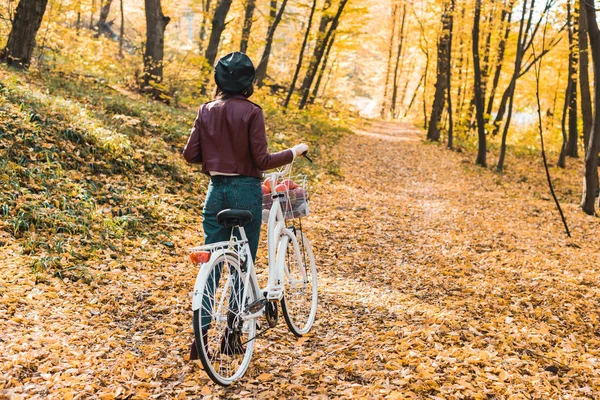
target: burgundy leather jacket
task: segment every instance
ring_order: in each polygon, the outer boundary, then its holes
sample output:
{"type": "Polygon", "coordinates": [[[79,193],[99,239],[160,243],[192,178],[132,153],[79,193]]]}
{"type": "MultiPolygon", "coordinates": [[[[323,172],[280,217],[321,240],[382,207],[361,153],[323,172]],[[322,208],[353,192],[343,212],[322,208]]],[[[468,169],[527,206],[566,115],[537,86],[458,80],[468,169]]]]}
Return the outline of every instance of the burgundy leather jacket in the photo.
{"type": "Polygon", "coordinates": [[[288,149],[271,155],[268,151],[263,111],[259,106],[240,95],[224,100],[217,100],[201,105],[194,126],[183,153],[184,158],[190,163],[202,164],[202,171],[207,174],[211,171],[257,177],[261,177],[264,170],[280,167],[293,161],[293,152],[288,149]]]}

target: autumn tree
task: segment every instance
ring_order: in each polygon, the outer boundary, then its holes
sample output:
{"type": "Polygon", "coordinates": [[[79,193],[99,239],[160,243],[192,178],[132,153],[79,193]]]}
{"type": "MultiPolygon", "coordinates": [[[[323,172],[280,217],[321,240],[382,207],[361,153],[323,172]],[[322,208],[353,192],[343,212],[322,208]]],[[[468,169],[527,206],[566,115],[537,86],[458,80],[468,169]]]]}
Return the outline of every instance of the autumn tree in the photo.
{"type": "Polygon", "coordinates": [[[254,13],[256,6],[256,0],[246,0],[244,8],[244,21],[241,38],[240,45],[240,52],[246,53],[250,36],[251,30],[253,23],[253,19],[254,13]]]}
{"type": "Polygon", "coordinates": [[[592,59],[594,67],[594,99],[593,122],[587,145],[587,151],[585,159],[584,187],[581,207],[583,211],[590,215],[594,215],[595,211],[595,204],[596,192],[598,188],[598,154],[600,151],[600,30],[596,17],[596,8],[594,0],[586,0],[582,2],[586,18],[588,35],[591,49],[592,59]]]}
{"type": "Polygon", "coordinates": [[[454,1],[449,1],[445,3],[442,15],[442,31],[438,43],[437,78],[435,86],[436,89],[429,121],[427,135],[427,139],[437,141],[440,137],[440,123],[445,103],[446,105],[446,98],[449,94],[449,80],[451,60],[451,41],[454,6],[454,1]]]}
{"type": "Polygon", "coordinates": [[[299,55],[293,78],[286,98],[283,104],[283,108],[288,106],[293,93],[294,92],[296,83],[299,76],[300,71],[302,67],[304,52],[307,45],[310,32],[315,11],[316,10],[317,0],[313,0],[308,20],[307,25],[301,46],[299,55]]]}
{"type": "Polygon", "coordinates": [[[587,153],[589,135],[592,129],[593,121],[592,103],[590,89],[589,66],[588,33],[587,29],[586,8],[583,3],[585,0],[579,0],[579,7],[580,11],[579,20],[579,33],[578,37],[579,55],[579,81],[581,96],[581,107],[583,138],[585,152],[587,153]]]}
{"type": "Polygon", "coordinates": [[[215,62],[222,33],[225,28],[225,20],[229,12],[232,0],[219,0],[212,19],[212,26],[208,45],[205,53],[205,57],[208,65],[213,66],[215,62]]]}
{"type": "Polygon", "coordinates": [[[472,45],[474,76],[474,86],[476,114],[478,137],[478,151],[476,160],[476,164],[485,167],[487,164],[486,159],[487,153],[484,112],[484,94],[482,90],[481,67],[480,61],[479,44],[481,9],[481,0],[476,0],[474,16],[474,22],[472,32],[472,45]]]}
{"type": "Polygon", "coordinates": [[[112,0],[102,0],[101,8],[100,11],[100,15],[98,23],[96,25],[97,32],[96,32],[95,36],[98,37],[104,32],[106,23],[107,23],[107,19],[110,11],[111,3],[112,5],[112,0]]]}
{"type": "Polygon", "coordinates": [[[159,88],[163,78],[164,37],[165,28],[171,19],[163,14],[160,0],[145,0],[146,28],[146,46],[144,54],[144,63],[143,84],[144,90],[149,92],[157,99],[163,97],[163,91],[159,88]]]}
{"type": "Polygon", "coordinates": [[[348,0],[341,0],[334,18],[328,17],[327,10],[331,5],[330,0],[326,0],[324,8],[324,14],[321,20],[319,28],[319,33],[312,57],[301,88],[302,93],[302,97],[299,104],[299,108],[302,109],[306,106],[312,85],[318,71],[318,69],[330,39],[339,21],[348,0]],[[329,24],[330,28],[326,29],[329,24]]]}
{"type": "MultiPolygon", "coordinates": [[[[283,0],[281,5],[268,29],[265,47],[256,70],[256,83],[260,88],[263,84],[263,82],[267,75],[268,64],[275,32],[278,26],[282,19],[283,14],[285,10],[288,0],[283,0]]],[[[273,4],[276,6],[276,2],[273,4]]]]}
{"type": "Polygon", "coordinates": [[[11,29],[6,46],[0,55],[0,58],[4,60],[10,65],[25,68],[29,66],[35,45],[35,38],[45,12],[48,0],[21,0],[17,7],[11,29]]]}

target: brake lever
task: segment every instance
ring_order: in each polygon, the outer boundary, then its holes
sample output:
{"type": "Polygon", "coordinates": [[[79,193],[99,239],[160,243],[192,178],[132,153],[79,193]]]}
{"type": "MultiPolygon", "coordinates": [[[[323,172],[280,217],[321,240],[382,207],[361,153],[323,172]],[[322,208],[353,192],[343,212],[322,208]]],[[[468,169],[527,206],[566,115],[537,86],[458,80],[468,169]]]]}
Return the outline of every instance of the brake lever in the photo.
{"type": "Polygon", "coordinates": [[[307,159],[310,163],[313,163],[312,159],[307,155],[308,151],[306,151],[301,154],[301,155],[307,159]]]}

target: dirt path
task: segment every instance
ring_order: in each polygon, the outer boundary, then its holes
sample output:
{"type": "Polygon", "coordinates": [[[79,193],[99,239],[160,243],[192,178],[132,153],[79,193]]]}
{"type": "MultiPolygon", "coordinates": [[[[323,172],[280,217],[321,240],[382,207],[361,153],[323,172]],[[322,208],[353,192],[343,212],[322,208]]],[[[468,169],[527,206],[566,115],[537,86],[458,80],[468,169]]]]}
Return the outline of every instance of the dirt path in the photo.
{"type": "MultiPolygon", "coordinates": [[[[311,334],[298,340],[286,331],[284,321],[260,340],[247,377],[229,390],[213,386],[198,364],[183,360],[192,333],[188,294],[196,272],[182,260],[180,249],[146,248],[126,261],[106,259],[101,279],[89,285],[78,282],[67,287],[56,281],[36,285],[14,255],[16,274],[0,273],[0,288],[9,286],[22,296],[0,334],[0,397],[36,396],[131,397],[323,398],[534,399],[600,398],[600,292],[597,220],[582,216],[573,204],[565,206],[575,239],[566,241],[552,203],[531,195],[531,186],[503,182],[490,172],[475,168],[460,155],[422,142],[421,132],[407,125],[377,123],[344,139],[337,149],[344,179],[336,183],[319,182],[313,195],[313,215],[305,220],[318,260],[320,292],[318,319],[311,334]]],[[[197,240],[192,229],[173,241],[184,244],[197,240]]]]}

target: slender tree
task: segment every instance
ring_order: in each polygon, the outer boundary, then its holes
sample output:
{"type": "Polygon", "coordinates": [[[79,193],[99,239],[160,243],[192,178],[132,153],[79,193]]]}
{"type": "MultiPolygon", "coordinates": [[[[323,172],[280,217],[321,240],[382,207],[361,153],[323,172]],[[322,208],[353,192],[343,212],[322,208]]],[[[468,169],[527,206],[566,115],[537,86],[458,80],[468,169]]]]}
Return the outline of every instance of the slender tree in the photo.
{"type": "Polygon", "coordinates": [[[199,39],[199,50],[201,54],[205,53],[204,49],[204,45],[206,40],[206,31],[207,21],[209,20],[209,16],[211,4],[211,0],[201,0],[202,10],[202,15],[198,39],[199,39]]]}
{"type": "Polygon", "coordinates": [[[476,164],[484,167],[487,166],[486,159],[486,151],[487,153],[484,113],[484,94],[482,91],[481,70],[479,48],[479,32],[481,9],[481,0],[476,0],[475,4],[474,23],[472,31],[472,49],[473,55],[474,77],[475,104],[476,110],[476,116],[478,135],[478,151],[476,160],[476,164]]]}
{"type": "Polygon", "coordinates": [[[321,63],[321,67],[315,84],[311,95],[309,99],[309,104],[313,104],[315,99],[317,98],[318,92],[328,63],[330,51],[333,46],[335,40],[336,34],[335,30],[329,42],[323,58],[323,62],[321,63]]]}
{"type": "Polygon", "coordinates": [[[164,37],[164,30],[171,19],[163,14],[160,0],[145,0],[146,28],[146,46],[144,54],[144,65],[143,84],[144,90],[152,94],[154,98],[162,98],[163,93],[159,85],[162,81],[163,77],[164,37]]]}
{"type": "Polygon", "coordinates": [[[259,63],[256,69],[256,82],[257,86],[261,87],[267,75],[268,64],[275,32],[278,26],[282,19],[288,0],[283,0],[281,6],[278,11],[268,31],[266,41],[265,47],[259,63]]]}
{"type": "Polygon", "coordinates": [[[586,154],[588,145],[590,132],[592,128],[593,121],[592,104],[590,89],[589,67],[588,34],[587,30],[586,9],[584,6],[583,2],[588,0],[579,0],[580,13],[579,28],[579,35],[578,39],[579,43],[579,78],[581,97],[581,111],[583,123],[583,135],[584,147],[586,154]]]}
{"type": "Polygon", "coordinates": [[[507,42],[510,34],[512,17],[515,0],[510,0],[506,6],[502,9],[501,22],[504,26],[504,34],[501,38],[498,45],[498,52],[496,62],[496,66],[489,98],[487,104],[486,114],[487,116],[491,115],[494,101],[501,75],[502,68],[504,63],[504,59],[507,42]]]}
{"type": "Polygon", "coordinates": [[[447,90],[447,103],[449,123],[448,132],[448,141],[447,145],[449,149],[453,149],[454,125],[453,116],[452,93],[452,84],[451,58],[452,50],[453,34],[454,20],[455,0],[451,0],[450,3],[451,10],[451,14],[449,28],[448,51],[449,62],[448,63],[447,90]]]}
{"type": "Polygon", "coordinates": [[[298,60],[290,88],[287,96],[284,102],[283,106],[286,107],[288,106],[291,98],[294,91],[295,87],[302,65],[305,50],[308,40],[317,3],[317,0],[313,0],[306,29],[300,51],[298,58],[298,60]]]}
{"type": "Polygon", "coordinates": [[[100,16],[97,24],[96,25],[97,32],[95,33],[95,37],[97,38],[103,33],[107,20],[112,2],[112,0],[102,0],[101,3],[100,16]]]}
{"type": "Polygon", "coordinates": [[[573,7],[575,12],[572,12],[571,1],[567,1],[568,21],[569,61],[568,72],[569,70],[569,81],[570,87],[567,94],[568,100],[568,140],[565,144],[564,148],[566,156],[574,157],[578,157],[578,139],[579,131],[578,126],[577,103],[578,47],[577,41],[579,12],[577,4],[573,7]]]}
{"type": "Polygon", "coordinates": [[[124,16],[124,6],[123,1],[125,0],[120,0],[120,23],[119,44],[119,57],[122,58],[123,56],[123,52],[124,32],[125,21],[124,16]]]}
{"type": "Polygon", "coordinates": [[[594,215],[595,211],[595,197],[598,186],[598,154],[600,151],[600,30],[596,17],[596,7],[595,0],[586,0],[582,2],[585,10],[588,34],[594,68],[594,101],[593,122],[587,147],[585,163],[584,186],[582,204],[583,211],[590,215],[594,215]]]}
{"type": "Polygon", "coordinates": [[[406,17],[406,3],[404,3],[402,7],[401,22],[400,26],[399,35],[394,72],[392,85],[393,85],[392,95],[390,107],[390,112],[391,118],[396,118],[396,108],[398,89],[398,76],[400,68],[400,62],[402,55],[404,40],[404,32],[406,17]]]}
{"type": "Polygon", "coordinates": [[[247,51],[248,43],[250,36],[252,26],[253,22],[253,17],[254,11],[256,7],[256,0],[246,0],[245,2],[244,23],[242,31],[242,35],[240,45],[240,52],[246,53],[247,51]]]}
{"type": "Polygon", "coordinates": [[[449,91],[449,80],[451,61],[451,40],[454,2],[448,1],[445,4],[441,19],[442,19],[442,30],[438,42],[437,79],[435,86],[436,89],[432,107],[427,135],[428,140],[438,141],[440,137],[440,122],[446,101],[446,97],[449,91]]]}
{"type": "MultiPolygon", "coordinates": [[[[324,37],[318,36],[317,43],[301,88],[302,92],[302,97],[299,104],[299,108],[302,109],[306,106],[310,92],[310,89],[317,73],[328,43],[333,33],[332,27],[337,26],[339,20],[348,1],[349,0],[341,0],[336,13],[331,21],[331,25],[324,37]]],[[[322,18],[319,30],[321,33],[321,27],[325,27],[329,24],[329,18],[322,18]]],[[[330,0],[326,0],[326,6],[330,0]]],[[[326,27],[322,30],[325,31],[326,27]]]]}
{"type": "Polygon", "coordinates": [[[222,33],[225,28],[225,20],[230,9],[232,0],[219,0],[212,19],[212,27],[208,45],[205,54],[208,65],[213,66],[215,62],[222,33]]]}
{"type": "Polygon", "coordinates": [[[35,38],[47,6],[47,0],[21,0],[18,5],[15,13],[13,22],[6,46],[0,54],[0,58],[5,61],[10,65],[22,68],[26,68],[29,66],[35,45],[35,38]]]}
{"type": "Polygon", "coordinates": [[[387,110],[387,98],[389,83],[389,78],[391,70],[392,62],[393,51],[395,39],[396,17],[398,7],[397,3],[392,6],[392,18],[391,16],[392,23],[392,27],[390,39],[389,43],[388,56],[387,69],[385,77],[385,81],[383,99],[382,107],[381,112],[381,118],[385,117],[385,114],[387,110]]]}

